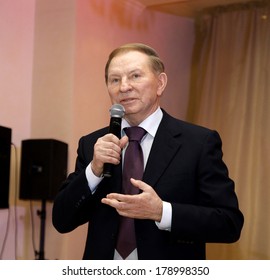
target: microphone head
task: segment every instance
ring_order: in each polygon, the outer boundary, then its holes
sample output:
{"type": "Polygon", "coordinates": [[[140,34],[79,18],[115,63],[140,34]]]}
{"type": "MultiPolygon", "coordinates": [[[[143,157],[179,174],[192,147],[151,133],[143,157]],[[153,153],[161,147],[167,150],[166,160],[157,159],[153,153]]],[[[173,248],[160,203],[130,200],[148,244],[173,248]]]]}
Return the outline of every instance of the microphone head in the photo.
{"type": "Polygon", "coordinates": [[[110,115],[111,117],[122,118],[124,116],[125,112],[125,108],[120,104],[115,104],[111,106],[110,111],[110,115]]]}

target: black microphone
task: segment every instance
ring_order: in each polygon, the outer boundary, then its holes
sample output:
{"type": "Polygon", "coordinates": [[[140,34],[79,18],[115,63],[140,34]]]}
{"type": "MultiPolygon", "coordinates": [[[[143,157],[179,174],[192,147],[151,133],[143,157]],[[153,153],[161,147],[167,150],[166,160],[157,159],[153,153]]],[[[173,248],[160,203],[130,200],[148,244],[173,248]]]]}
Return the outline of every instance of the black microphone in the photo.
{"type": "MultiPolygon", "coordinates": [[[[120,140],[121,136],[121,127],[122,117],[124,116],[125,112],[125,110],[123,106],[119,104],[114,104],[110,109],[110,116],[111,116],[109,128],[109,133],[111,133],[118,137],[120,140]]],[[[104,177],[111,177],[112,175],[112,167],[113,165],[109,163],[105,163],[104,165],[103,174],[104,177]]]]}

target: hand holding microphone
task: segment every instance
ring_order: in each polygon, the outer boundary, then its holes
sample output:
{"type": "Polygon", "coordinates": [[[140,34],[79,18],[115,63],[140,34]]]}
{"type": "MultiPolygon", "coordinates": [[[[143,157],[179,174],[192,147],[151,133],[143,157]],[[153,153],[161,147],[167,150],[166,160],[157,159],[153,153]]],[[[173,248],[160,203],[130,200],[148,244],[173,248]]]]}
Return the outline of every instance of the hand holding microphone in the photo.
{"type": "MultiPolygon", "coordinates": [[[[125,110],[123,106],[119,104],[114,104],[110,109],[110,116],[111,116],[109,128],[109,133],[111,133],[118,137],[120,140],[121,136],[121,127],[122,117],[124,116],[125,112],[125,110]]],[[[112,164],[108,163],[105,163],[104,165],[103,176],[106,177],[111,177],[112,175],[112,164]]]]}
{"type": "Polygon", "coordinates": [[[91,164],[92,166],[92,170],[96,176],[101,176],[102,173],[104,177],[111,177],[113,172],[112,167],[115,165],[120,163],[121,151],[128,141],[128,139],[121,139],[121,126],[122,118],[125,114],[125,110],[123,106],[119,104],[114,104],[110,109],[110,116],[111,116],[108,134],[98,139],[95,145],[94,150],[94,156],[93,160],[91,164]]]}

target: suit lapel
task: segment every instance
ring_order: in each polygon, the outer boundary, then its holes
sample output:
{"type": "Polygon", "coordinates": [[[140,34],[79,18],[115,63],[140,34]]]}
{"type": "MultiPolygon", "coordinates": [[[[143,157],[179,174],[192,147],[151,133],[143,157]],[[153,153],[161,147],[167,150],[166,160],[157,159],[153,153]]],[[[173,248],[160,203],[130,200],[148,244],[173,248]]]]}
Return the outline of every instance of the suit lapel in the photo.
{"type": "Polygon", "coordinates": [[[165,111],[164,114],[153,143],[144,174],[143,181],[150,185],[154,187],[156,183],[162,175],[165,170],[173,158],[176,153],[181,147],[181,132],[179,127],[176,123],[176,120],[168,115],[165,111]]]}

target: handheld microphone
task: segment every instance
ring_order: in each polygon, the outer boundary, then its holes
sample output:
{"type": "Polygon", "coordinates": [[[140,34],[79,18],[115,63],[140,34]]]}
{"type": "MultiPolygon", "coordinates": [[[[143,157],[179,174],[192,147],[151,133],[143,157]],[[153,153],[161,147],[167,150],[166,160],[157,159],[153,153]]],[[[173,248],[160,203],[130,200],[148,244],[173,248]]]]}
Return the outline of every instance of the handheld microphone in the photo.
{"type": "MultiPolygon", "coordinates": [[[[123,106],[119,104],[115,104],[113,105],[112,105],[109,111],[110,111],[110,116],[111,116],[109,128],[109,133],[111,133],[118,137],[120,140],[121,136],[121,127],[122,117],[124,116],[125,112],[125,110],[123,106]]],[[[111,177],[112,175],[112,164],[106,163],[104,164],[103,175],[105,177],[111,177]]]]}

